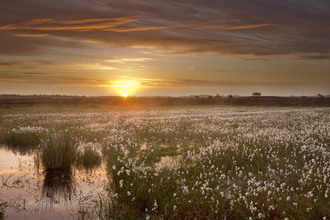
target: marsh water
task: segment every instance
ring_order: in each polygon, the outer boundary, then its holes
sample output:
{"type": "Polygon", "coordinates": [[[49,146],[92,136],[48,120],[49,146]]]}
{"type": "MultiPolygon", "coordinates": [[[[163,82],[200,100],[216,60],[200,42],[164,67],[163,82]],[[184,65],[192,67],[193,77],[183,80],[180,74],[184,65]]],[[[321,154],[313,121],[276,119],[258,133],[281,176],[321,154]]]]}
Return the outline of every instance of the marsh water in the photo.
{"type": "Polygon", "coordinates": [[[32,150],[24,148],[12,148],[1,144],[0,149],[0,201],[6,201],[7,205],[5,212],[6,219],[45,219],[49,220],[54,219],[77,219],[80,207],[92,203],[99,193],[103,191],[107,185],[108,181],[105,169],[103,165],[91,171],[74,169],[63,171],[45,171],[36,167],[34,160],[34,154],[32,150]]]}

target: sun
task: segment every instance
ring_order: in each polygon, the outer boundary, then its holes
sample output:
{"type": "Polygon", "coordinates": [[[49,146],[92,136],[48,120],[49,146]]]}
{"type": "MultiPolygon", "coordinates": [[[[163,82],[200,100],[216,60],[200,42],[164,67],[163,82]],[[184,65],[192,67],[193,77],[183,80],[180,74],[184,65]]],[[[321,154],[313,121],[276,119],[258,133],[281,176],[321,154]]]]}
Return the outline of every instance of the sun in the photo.
{"type": "Polygon", "coordinates": [[[137,79],[134,78],[134,79],[123,80],[119,79],[120,80],[115,80],[107,81],[107,84],[103,85],[100,85],[100,86],[109,88],[108,92],[110,93],[114,93],[121,97],[125,97],[123,98],[129,97],[135,94],[136,91],[143,87],[141,84],[141,82],[137,79]]]}
{"type": "Polygon", "coordinates": [[[111,83],[110,87],[112,87],[115,92],[123,97],[127,97],[135,92],[140,86],[140,85],[139,81],[135,80],[114,80],[108,82],[111,83]]]}

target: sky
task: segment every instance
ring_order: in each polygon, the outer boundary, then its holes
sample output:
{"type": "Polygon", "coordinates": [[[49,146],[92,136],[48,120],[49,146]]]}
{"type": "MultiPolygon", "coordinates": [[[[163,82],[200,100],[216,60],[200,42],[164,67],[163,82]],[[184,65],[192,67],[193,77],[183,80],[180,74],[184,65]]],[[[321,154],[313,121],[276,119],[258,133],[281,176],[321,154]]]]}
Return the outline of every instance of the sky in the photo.
{"type": "Polygon", "coordinates": [[[254,92],[260,92],[264,95],[274,95],[278,96],[330,94],[330,0],[157,0],[0,0],[0,94],[48,94],[102,96],[112,95],[147,96],[216,95],[250,95],[254,92]]]}

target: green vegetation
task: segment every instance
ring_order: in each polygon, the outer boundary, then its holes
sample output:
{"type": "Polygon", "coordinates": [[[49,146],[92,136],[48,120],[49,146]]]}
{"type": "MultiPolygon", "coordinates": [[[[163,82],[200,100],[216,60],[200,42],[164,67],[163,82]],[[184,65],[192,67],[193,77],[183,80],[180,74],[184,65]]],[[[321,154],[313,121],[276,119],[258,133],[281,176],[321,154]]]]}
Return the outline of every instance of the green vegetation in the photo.
{"type": "Polygon", "coordinates": [[[48,139],[42,140],[40,147],[40,155],[41,163],[46,170],[63,169],[70,169],[75,162],[77,153],[78,145],[76,139],[70,131],[66,130],[62,131],[56,132],[50,134],[48,139]]]}
{"type": "Polygon", "coordinates": [[[222,98],[219,94],[205,96],[201,95],[177,97],[152,97],[130,97],[108,96],[93,97],[77,96],[46,96],[48,95],[40,96],[0,95],[0,126],[3,121],[2,115],[8,114],[31,113],[46,113],[44,114],[63,112],[104,112],[110,109],[113,110],[124,107],[135,111],[138,107],[155,106],[161,107],[164,106],[194,106],[201,105],[242,106],[309,106],[330,107],[329,95],[324,95],[318,94],[317,96],[293,97],[261,96],[261,92],[252,93],[252,97],[257,96],[260,98],[251,100],[251,96],[235,96],[235,100],[233,95],[228,96],[229,99],[222,98]],[[211,96],[214,98],[207,98],[211,96]]]}
{"type": "Polygon", "coordinates": [[[4,220],[5,218],[5,208],[7,204],[6,202],[0,202],[0,220],[4,220]]]}
{"type": "Polygon", "coordinates": [[[163,106],[172,106],[176,104],[177,102],[178,101],[173,98],[169,97],[167,98],[165,98],[160,101],[160,105],[163,106]]]}
{"type": "Polygon", "coordinates": [[[82,149],[78,150],[76,157],[76,166],[81,169],[82,168],[83,168],[88,171],[91,171],[95,169],[101,165],[101,156],[97,149],[96,149],[92,146],[87,145],[82,149]]]}
{"type": "Polygon", "coordinates": [[[160,123],[162,128],[151,120],[139,128],[144,131],[148,127],[144,134],[140,133],[135,140],[130,134],[131,143],[123,142],[119,143],[110,138],[105,146],[103,151],[108,159],[107,163],[111,182],[109,196],[99,200],[106,204],[100,207],[99,216],[106,219],[136,219],[149,216],[153,219],[245,219],[251,218],[256,219],[315,219],[330,218],[328,207],[330,185],[328,179],[330,140],[326,135],[329,130],[318,130],[330,123],[328,117],[329,111],[325,112],[323,116],[317,114],[308,116],[304,113],[292,112],[277,113],[276,117],[268,117],[266,121],[262,121],[266,113],[260,113],[252,118],[246,117],[246,111],[239,111],[243,116],[218,122],[211,114],[206,117],[197,119],[190,115],[188,122],[195,121],[194,123],[187,123],[184,130],[179,129],[182,125],[182,121],[178,120],[169,121],[165,120],[160,123]],[[177,148],[173,147],[181,142],[185,143],[177,148]],[[165,162],[161,163],[160,158],[166,158],[165,162]],[[206,120],[210,116],[214,120],[206,120]],[[309,126],[312,121],[314,126],[309,126]]]}
{"type": "Polygon", "coordinates": [[[0,143],[1,143],[13,146],[37,146],[39,143],[40,145],[40,139],[39,135],[33,132],[22,133],[10,132],[11,133],[6,133],[1,136],[0,143]]]}
{"type": "MultiPolygon", "coordinates": [[[[41,136],[40,148],[35,151],[35,164],[46,169],[43,194],[58,201],[57,195],[67,198],[76,193],[74,185],[74,166],[88,171],[96,169],[103,160],[106,165],[108,181],[103,190],[97,192],[97,197],[92,199],[93,203],[84,203],[80,200],[78,214],[80,219],[207,219],[330,219],[329,203],[330,179],[330,112],[328,108],[268,108],[264,107],[224,108],[185,108],[164,107],[146,111],[125,110],[96,113],[55,114],[43,115],[7,116],[2,123],[8,125],[5,131],[14,131],[22,121],[34,122],[29,129],[41,136]]],[[[27,130],[27,124],[21,124],[21,130],[27,130]]],[[[211,100],[225,99],[215,97],[211,100]]],[[[197,98],[204,101],[208,98],[197,98]]]]}

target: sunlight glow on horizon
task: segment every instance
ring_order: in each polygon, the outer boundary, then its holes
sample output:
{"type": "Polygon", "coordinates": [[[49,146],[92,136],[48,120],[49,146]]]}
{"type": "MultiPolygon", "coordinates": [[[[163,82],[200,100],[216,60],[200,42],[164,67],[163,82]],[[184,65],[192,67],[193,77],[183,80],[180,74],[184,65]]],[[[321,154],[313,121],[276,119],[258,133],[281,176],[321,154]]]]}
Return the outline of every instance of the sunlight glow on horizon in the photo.
{"type": "Polygon", "coordinates": [[[108,87],[112,88],[112,91],[114,91],[118,94],[124,96],[122,97],[126,97],[134,93],[137,89],[141,87],[140,83],[136,80],[116,80],[112,81],[107,81],[111,84],[106,87],[108,87]]]}
{"type": "Polygon", "coordinates": [[[93,1],[75,1],[60,1],[50,5],[48,1],[19,0],[20,4],[15,1],[2,1],[0,9],[0,57],[0,94],[41,95],[45,94],[97,96],[148,96],[225,95],[250,95],[254,92],[260,92],[264,95],[277,96],[289,96],[293,95],[310,96],[319,94],[330,95],[330,43],[325,39],[330,39],[330,33],[325,26],[325,19],[330,17],[330,0],[304,1],[280,1],[272,0],[260,2],[240,0],[236,2],[223,0],[213,1],[178,1],[126,1],[122,4],[115,3],[102,7],[93,1]],[[301,14],[308,15],[310,19],[301,19],[301,14]]]}

